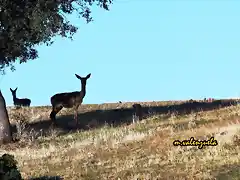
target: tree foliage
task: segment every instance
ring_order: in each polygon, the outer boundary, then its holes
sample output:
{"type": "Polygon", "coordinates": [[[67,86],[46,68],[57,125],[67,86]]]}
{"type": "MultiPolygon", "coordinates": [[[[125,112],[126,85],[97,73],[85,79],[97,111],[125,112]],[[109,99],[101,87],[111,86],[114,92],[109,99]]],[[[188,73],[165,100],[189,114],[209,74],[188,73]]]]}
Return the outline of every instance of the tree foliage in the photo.
{"type": "Polygon", "coordinates": [[[53,42],[52,38],[59,35],[65,38],[72,38],[74,33],[77,31],[77,27],[70,23],[66,16],[75,12],[79,13],[79,18],[85,19],[87,23],[91,22],[93,20],[91,16],[91,9],[94,4],[103,9],[109,10],[109,6],[112,2],[112,0],[0,0],[0,70],[4,70],[9,65],[13,71],[14,69],[13,63],[19,60],[19,64],[31,60],[38,58],[38,53],[35,47],[41,44],[51,45],[53,42]]]}

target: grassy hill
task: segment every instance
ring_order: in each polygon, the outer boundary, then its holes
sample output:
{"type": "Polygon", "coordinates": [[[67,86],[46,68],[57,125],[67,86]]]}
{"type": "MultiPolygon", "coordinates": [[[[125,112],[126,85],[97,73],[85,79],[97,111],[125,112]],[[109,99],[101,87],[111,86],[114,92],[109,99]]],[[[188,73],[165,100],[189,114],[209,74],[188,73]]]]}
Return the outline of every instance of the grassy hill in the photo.
{"type": "Polygon", "coordinates": [[[145,180],[164,179],[192,179],[200,180],[209,179],[240,179],[240,106],[230,104],[228,99],[219,103],[193,104],[186,104],[180,105],[183,101],[149,102],[138,102],[143,106],[146,117],[140,122],[132,124],[133,102],[126,103],[122,103],[83,105],[79,108],[79,124],[76,128],[73,123],[73,111],[70,109],[64,109],[57,115],[58,127],[52,127],[49,118],[51,107],[36,107],[16,109],[12,107],[8,107],[11,122],[15,127],[16,132],[14,136],[21,140],[13,144],[1,146],[0,154],[9,153],[15,156],[19,163],[18,165],[24,178],[44,176],[44,175],[55,176],[59,176],[65,179],[99,180],[118,179],[124,180],[137,179],[145,180]],[[172,141],[190,139],[190,137],[202,140],[207,140],[213,136],[218,142],[218,146],[206,146],[200,149],[196,146],[174,146],[172,141]]]}

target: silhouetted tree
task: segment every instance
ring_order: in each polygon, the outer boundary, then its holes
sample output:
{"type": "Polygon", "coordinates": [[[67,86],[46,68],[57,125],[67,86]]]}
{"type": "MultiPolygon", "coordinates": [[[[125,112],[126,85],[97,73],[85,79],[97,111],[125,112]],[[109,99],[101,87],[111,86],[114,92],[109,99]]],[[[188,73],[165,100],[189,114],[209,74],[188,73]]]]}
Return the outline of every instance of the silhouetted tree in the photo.
{"type": "Polygon", "coordinates": [[[91,16],[91,7],[95,4],[99,7],[109,11],[109,6],[112,2],[112,0],[0,0],[0,69],[3,73],[4,67],[10,66],[13,71],[14,69],[13,63],[19,59],[20,64],[29,60],[32,60],[38,57],[38,53],[34,46],[42,44],[51,45],[53,42],[53,37],[60,35],[60,36],[72,39],[73,35],[77,31],[77,27],[76,27],[70,23],[65,15],[71,14],[77,12],[80,18],[86,19],[87,24],[93,20],[91,16]]]}
{"type": "Polygon", "coordinates": [[[12,134],[10,127],[10,125],[8,113],[6,107],[5,99],[4,98],[1,92],[1,89],[0,91],[0,144],[7,143],[9,143],[13,141],[12,134]]]}

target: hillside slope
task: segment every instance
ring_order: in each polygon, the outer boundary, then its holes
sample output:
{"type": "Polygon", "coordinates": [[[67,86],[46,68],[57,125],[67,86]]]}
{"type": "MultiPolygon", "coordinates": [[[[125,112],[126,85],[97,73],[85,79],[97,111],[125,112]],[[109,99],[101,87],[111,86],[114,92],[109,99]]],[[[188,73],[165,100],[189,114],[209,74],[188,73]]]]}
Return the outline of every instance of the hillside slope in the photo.
{"type": "Polygon", "coordinates": [[[79,126],[74,129],[72,110],[68,109],[64,109],[57,117],[59,123],[58,127],[52,127],[49,118],[51,107],[37,107],[17,109],[10,107],[8,109],[10,115],[11,123],[17,125],[18,132],[15,134],[21,140],[14,144],[2,146],[0,152],[14,154],[19,163],[20,169],[24,177],[36,177],[45,175],[54,176],[58,175],[66,179],[91,179],[95,180],[110,179],[172,179],[240,179],[240,126],[239,122],[240,116],[240,106],[238,105],[219,108],[207,108],[196,112],[192,111],[177,112],[177,110],[171,112],[165,111],[166,107],[172,109],[171,105],[181,103],[179,102],[141,102],[142,105],[147,108],[148,117],[136,124],[131,124],[133,110],[130,109],[133,103],[90,105],[83,105],[79,110],[79,126]],[[197,139],[207,140],[213,136],[218,143],[218,146],[206,146],[200,149],[196,146],[174,146],[172,141],[177,140],[190,139],[191,136],[197,139]],[[113,122],[114,126],[108,122],[113,122]],[[114,122],[117,118],[118,123],[114,122]]]}

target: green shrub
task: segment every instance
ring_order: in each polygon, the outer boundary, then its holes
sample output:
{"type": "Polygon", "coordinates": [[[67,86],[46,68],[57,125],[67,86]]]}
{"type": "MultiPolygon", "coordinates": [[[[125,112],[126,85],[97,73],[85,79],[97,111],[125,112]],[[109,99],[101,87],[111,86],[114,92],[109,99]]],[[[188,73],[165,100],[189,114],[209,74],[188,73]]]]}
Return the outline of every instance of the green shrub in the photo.
{"type": "Polygon", "coordinates": [[[17,161],[15,160],[13,155],[5,154],[1,157],[0,158],[0,179],[3,180],[23,180],[23,178],[21,176],[20,172],[17,167],[17,161]]]}

